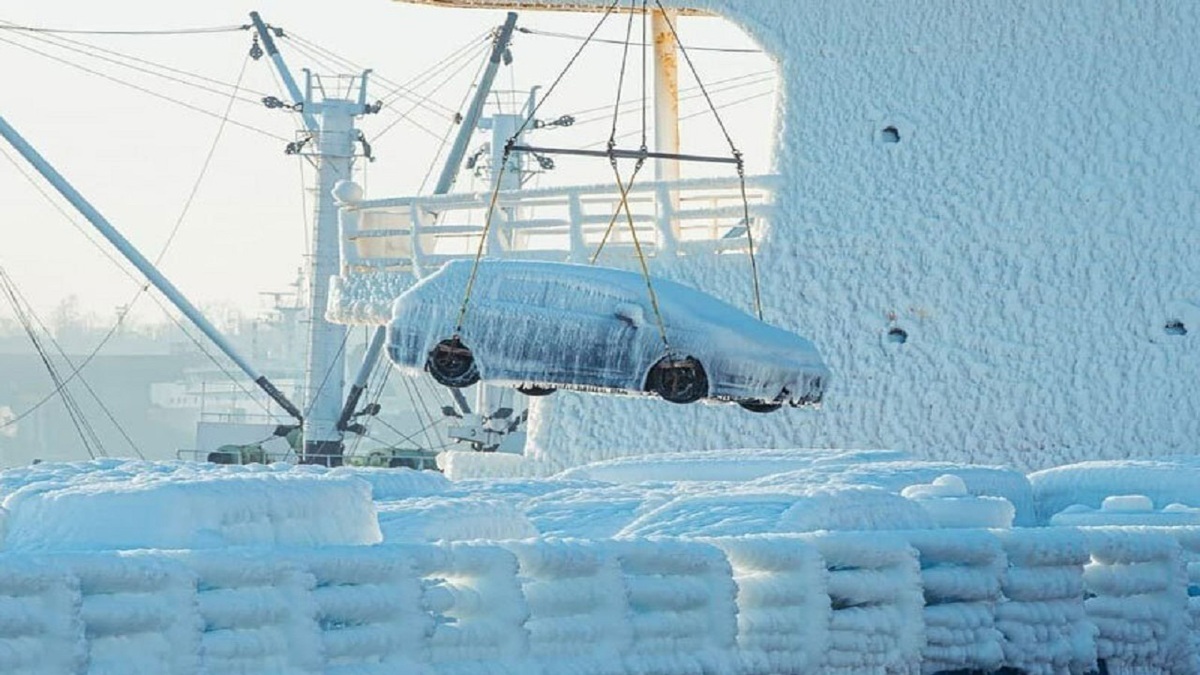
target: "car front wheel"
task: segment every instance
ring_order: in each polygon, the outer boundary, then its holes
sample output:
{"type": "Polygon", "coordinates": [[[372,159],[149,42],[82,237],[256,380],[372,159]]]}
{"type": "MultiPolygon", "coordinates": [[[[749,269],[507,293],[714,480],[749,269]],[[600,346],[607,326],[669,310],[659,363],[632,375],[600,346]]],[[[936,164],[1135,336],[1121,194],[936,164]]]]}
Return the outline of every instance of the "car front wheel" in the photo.
{"type": "Polygon", "coordinates": [[[662,359],[652,367],[647,377],[646,390],[655,393],[665,400],[673,403],[684,404],[695,402],[708,394],[708,380],[704,368],[698,360],[690,356],[679,359],[668,356],[662,359]]]}
{"type": "Polygon", "coordinates": [[[439,384],[454,388],[462,388],[470,386],[478,382],[480,378],[475,359],[470,349],[464,345],[457,336],[439,342],[429,353],[426,364],[426,369],[439,384]]]}

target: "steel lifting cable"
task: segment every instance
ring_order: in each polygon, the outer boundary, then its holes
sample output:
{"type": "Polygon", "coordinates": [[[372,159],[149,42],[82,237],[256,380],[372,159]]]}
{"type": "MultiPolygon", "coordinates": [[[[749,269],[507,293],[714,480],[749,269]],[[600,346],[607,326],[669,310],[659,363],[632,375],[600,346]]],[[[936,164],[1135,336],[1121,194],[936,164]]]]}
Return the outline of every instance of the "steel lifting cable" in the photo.
{"type": "Polygon", "coordinates": [[[616,132],[622,91],[627,62],[628,46],[631,41],[632,21],[635,0],[630,0],[630,15],[626,35],[626,44],[623,54],[616,104],[614,108],[610,137],[607,145],[608,155],[620,195],[620,203],[592,259],[593,265],[599,256],[621,210],[625,212],[631,237],[664,348],[664,352],[670,357],[671,350],[665,324],[651,279],[648,266],[628,201],[628,193],[645,162],[647,154],[647,125],[646,106],[647,96],[646,19],[647,13],[646,0],[642,0],[642,130],[640,153],[627,185],[622,181],[616,156],[614,152],[616,144],[616,132]]]}
{"type": "Polygon", "coordinates": [[[69,417],[90,457],[95,460],[97,454],[91,447],[97,441],[94,430],[85,424],[81,411],[46,352],[29,319],[19,301],[12,283],[6,272],[0,267],[0,285],[16,316],[29,338],[55,386],[55,391],[62,399],[69,417]]]}
{"type": "Polygon", "coordinates": [[[719,113],[701,79],[686,49],[685,49],[667,10],[662,5],[661,0],[654,0],[656,6],[660,12],[683,56],[721,131],[729,145],[733,157],[736,161],[746,229],[749,255],[752,273],[755,309],[759,320],[763,318],[761,301],[760,286],[751,223],[749,217],[748,199],[746,191],[744,163],[742,153],[735,145],[719,113]]]}
{"type": "MultiPolygon", "coordinates": [[[[627,70],[628,50],[631,40],[634,0],[630,0],[630,8],[618,81],[615,102],[612,108],[610,135],[606,146],[610,163],[614,170],[620,192],[620,200],[614,211],[598,245],[590,260],[590,264],[595,264],[602,252],[614,228],[622,209],[628,211],[627,192],[621,181],[614,152],[616,144],[617,127],[621,109],[625,75],[627,70]]],[[[638,157],[630,177],[629,188],[631,189],[638,173],[644,165],[646,148],[645,85],[645,59],[643,50],[643,86],[642,109],[642,156],[638,157]]],[[[643,44],[645,40],[645,29],[643,20],[643,44]]]]}
{"type": "MultiPolygon", "coordinates": [[[[461,337],[462,327],[468,308],[479,265],[491,226],[499,196],[500,186],[515,141],[527,128],[548,98],[552,94],[586,47],[588,42],[584,41],[559,74],[513,135],[509,138],[503,151],[500,167],[497,173],[480,239],[466,286],[455,328],[453,337],[457,338],[461,337]]],[[[613,0],[590,33],[589,38],[595,35],[619,4],[620,0],[613,0]]]]}

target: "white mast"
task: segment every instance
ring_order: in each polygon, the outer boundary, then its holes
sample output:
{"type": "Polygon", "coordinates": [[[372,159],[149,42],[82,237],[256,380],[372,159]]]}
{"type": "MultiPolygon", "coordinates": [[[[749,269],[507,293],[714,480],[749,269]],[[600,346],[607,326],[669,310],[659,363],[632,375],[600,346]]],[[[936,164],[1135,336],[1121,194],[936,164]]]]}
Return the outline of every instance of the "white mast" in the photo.
{"type": "Polygon", "coordinates": [[[306,85],[302,95],[274,43],[272,32],[254,11],[251,18],[266,52],[271,58],[303,119],[308,137],[288,146],[287,153],[313,155],[317,164],[315,219],[313,226],[308,305],[310,314],[308,337],[309,350],[305,382],[302,460],[308,463],[341,465],[343,449],[343,430],[339,428],[343,405],[347,327],[326,321],[324,315],[328,300],[331,277],[338,274],[340,267],[338,209],[333,192],[338,182],[352,180],[356,141],[365,141],[355,126],[355,118],[379,109],[366,104],[368,70],[357,77],[357,97],[353,98],[355,87],[353,81],[341,93],[336,85],[328,92],[321,80],[306,69],[306,85]],[[315,144],[315,153],[305,150],[310,143],[315,144]]]}

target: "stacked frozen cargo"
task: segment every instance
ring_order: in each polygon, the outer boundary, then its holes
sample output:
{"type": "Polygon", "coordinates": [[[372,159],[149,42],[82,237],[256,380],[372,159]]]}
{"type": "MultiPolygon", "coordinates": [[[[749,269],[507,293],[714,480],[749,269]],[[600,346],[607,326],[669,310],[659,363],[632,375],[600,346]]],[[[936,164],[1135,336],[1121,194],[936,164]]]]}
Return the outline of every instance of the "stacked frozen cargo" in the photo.
{"type": "Polygon", "coordinates": [[[1002,545],[1009,565],[1001,587],[1007,600],[996,607],[996,626],[1004,636],[1005,665],[1032,675],[1084,672],[1096,664],[1095,627],[1087,619],[1084,607],[1083,566],[1090,561],[1083,536],[1073,530],[1062,528],[1053,530],[994,530],[1002,545]]]}

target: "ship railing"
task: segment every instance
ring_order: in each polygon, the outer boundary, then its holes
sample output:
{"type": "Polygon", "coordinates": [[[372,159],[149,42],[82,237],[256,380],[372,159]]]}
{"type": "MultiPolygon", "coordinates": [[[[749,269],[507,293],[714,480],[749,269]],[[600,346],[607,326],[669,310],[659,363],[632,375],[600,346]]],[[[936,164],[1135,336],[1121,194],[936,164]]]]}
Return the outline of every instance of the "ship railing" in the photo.
{"type": "Polygon", "coordinates": [[[635,244],[628,225],[631,218],[640,244],[649,256],[709,253],[741,254],[747,251],[746,225],[758,232],[771,216],[778,175],[747,176],[745,206],[737,176],[662,182],[647,181],[634,186],[627,195],[629,215],[621,207],[620,191],[613,185],[568,186],[500,192],[497,196],[490,229],[483,231],[493,194],[485,192],[342,201],[340,213],[342,275],[378,272],[412,272],[418,277],[452,259],[474,257],[483,236],[485,255],[588,263],[601,241],[605,240],[604,256],[629,257],[635,244]]]}

